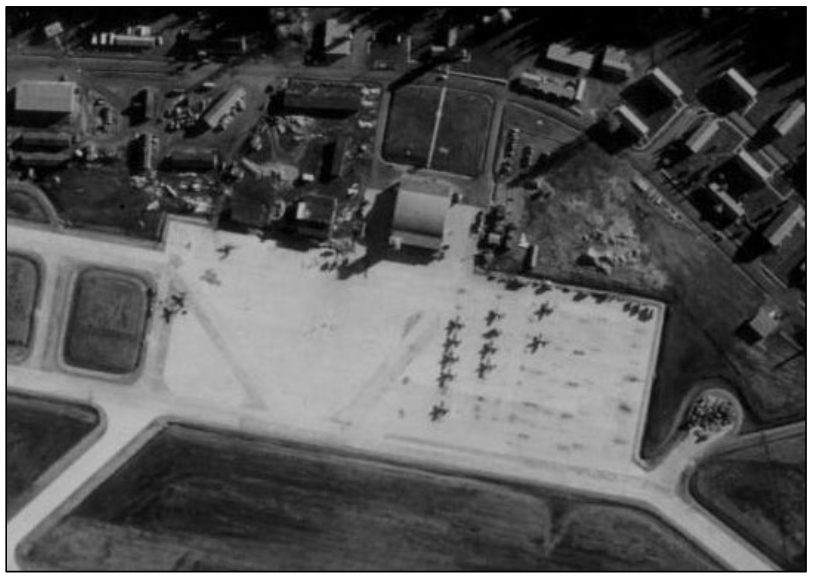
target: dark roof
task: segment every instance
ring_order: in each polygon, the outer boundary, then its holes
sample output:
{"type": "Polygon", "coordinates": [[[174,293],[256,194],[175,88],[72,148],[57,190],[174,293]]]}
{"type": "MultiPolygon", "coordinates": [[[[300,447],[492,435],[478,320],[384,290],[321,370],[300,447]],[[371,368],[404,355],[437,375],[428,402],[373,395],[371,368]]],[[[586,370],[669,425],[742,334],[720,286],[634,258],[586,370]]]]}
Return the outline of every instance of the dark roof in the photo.
{"type": "Polygon", "coordinates": [[[16,155],[21,165],[28,167],[55,167],[67,163],[71,157],[69,153],[53,153],[35,152],[29,153],[21,152],[16,155]]]}
{"type": "Polygon", "coordinates": [[[360,105],[360,96],[349,93],[343,94],[324,95],[316,93],[313,91],[307,92],[293,91],[289,89],[285,91],[283,98],[282,104],[285,109],[291,111],[300,111],[314,113],[324,112],[332,115],[339,114],[349,115],[357,111],[360,105]]]}
{"type": "Polygon", "coordinates": [[[172,169],[179,170],[206,171],[215,169],[216,155],[213,150],[205,149],[184,149],[174,151],[166,160],[167,165],[172,169]]]}
{"type": "Polygon", "coordinates": [[[19,138],[18,143],[21,147],[29,149],[43,148],[53,150],[59,150],[67,148],[71,145],[71,135],[63,133],[43,132],[25,132],[19,138]]]}
{"type": "Polygon", "coordinates": [[[325,171],[328,178],[334,178],[340,176],[344,162],[344,158],[347,146],[347,139],[344,135],[340,135],[337,140],[326,145],[326,156],[330,154],[330,162],[326,157],[324,166],[327,170],[325,171]]]}
{"type": "Polygon", "coordinates": [[[264,227],[268,224],[270,215],[270,207],[269,203],[252,196],[242,195],[236,195],[232,198],[231,205],[231,220],[246,226],[258,228],[264,227]]]}

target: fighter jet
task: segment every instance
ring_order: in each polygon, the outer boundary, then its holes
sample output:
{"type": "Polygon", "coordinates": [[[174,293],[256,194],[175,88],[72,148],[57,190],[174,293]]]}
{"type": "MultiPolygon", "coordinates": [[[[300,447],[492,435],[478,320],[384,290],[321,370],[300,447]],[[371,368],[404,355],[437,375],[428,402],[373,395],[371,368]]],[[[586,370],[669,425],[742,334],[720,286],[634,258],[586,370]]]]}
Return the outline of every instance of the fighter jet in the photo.
{"type": "Polygon", "coordinates": [[[450,365],[455,363],[459,361],[459,357],[454,355],[450,351],[446,351],[442,357],[441,361],[442,365],[450,365]]]}
{"type": "Polygon", "coordinates": [[[176,308],[181,309],[185,307],[185,303],[186,293],[180,292],[182,293],[175,293],[170,296],[171,301],[171,305],[176,308]]]}
{"type": "Polygon", "coordinates": [[[483,359],[497,352],[497,348],[494,344],[490,342],[485,342],[481,348],[479,353],[482,359],[483,359]]]}
{"type": "Polygon", "coordinates": [[[486,318],[486,322],[487,326],[491,326],[495,321],[502,319],[505,315],[504,313],[500,313],[493,309],[488,312],[486,318]]]}
{"type": "Polygon", "coordinates": [[[542,339],[540,335],[535,335],[529,343],[528,343],[527,347],[530,353],[532,354],[536,353],[539,348],[547,346],[548,342],[542,339]]]}
{"type": "Polygon", "coordinates": [[[448,336],[444,343],[444,347],[445,351],[449,351],[453,348],[460,346],[460,340],[452,336],[448,336]]]}
{"type": "Polygon", "coordinates": [[[238,248],[234,245],[230,244],[226,244],[220,247],[215,251],[221,254],[220,259],[221,261],[228,257],[235,248],[238,248]]]}
{"type": "Polygon", "coordinates": [[[433,406],[429,414],[432,421],[436,422],[449,413],[449,409],[444,405],[443,400],[441,403],[433,406]]]}
{"type": "Polygon", "coordinates": [[[485,361],[481,361],[478,366],[477,371],[476,369],[477,374],[480,379],[484,379],[487,373],[494,369],[497,366],[492,363],[485,361]]]}
{"type": "Polygon", "coordinates": [[[486,339],[493,339],[498,337],[501,333],[501,331],[495,328],[493,328],[483,333],[483,337],[486,339]]]}
{"type": "Polygon", "coordinates": [[[448,384],[456,379],[456,375],[448,371],[442,371],[439,375],[437,380],[439,388],[444,389],[448,386],[448,384]]]}
{"type": "Polygon", "coordinates": [[[447,333],[451,333],[458,330],[462,329],[464,325],[461,321],[459,316],[454,317],[456,318],[448,321],[446,328],[447,333]]]}
{"type": "Polygon", "coordinates": [[[545,302],[540,305],[540,308],[535,311],[535,315],[538,321],[542,320],[545,316],[549,315],[553,312],[553,308],[549,304],[548,302],[545,302]]]}

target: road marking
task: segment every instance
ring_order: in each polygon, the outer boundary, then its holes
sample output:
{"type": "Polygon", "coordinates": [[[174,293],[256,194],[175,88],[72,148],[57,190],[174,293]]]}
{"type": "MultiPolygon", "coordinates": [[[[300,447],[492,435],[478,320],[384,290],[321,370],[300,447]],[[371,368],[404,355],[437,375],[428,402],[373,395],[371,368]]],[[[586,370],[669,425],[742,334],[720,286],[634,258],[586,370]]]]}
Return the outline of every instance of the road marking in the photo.
{"type": "Polygon", "coordinates": [[[443,86],[436,115],[436,119],[431,140],[429,156],[426,164],[427,168],[431,166],[434,155],[437,138],[440,126],[440,122],[442,117],[442,111],[447,90],[447,86],[443,86]]]}

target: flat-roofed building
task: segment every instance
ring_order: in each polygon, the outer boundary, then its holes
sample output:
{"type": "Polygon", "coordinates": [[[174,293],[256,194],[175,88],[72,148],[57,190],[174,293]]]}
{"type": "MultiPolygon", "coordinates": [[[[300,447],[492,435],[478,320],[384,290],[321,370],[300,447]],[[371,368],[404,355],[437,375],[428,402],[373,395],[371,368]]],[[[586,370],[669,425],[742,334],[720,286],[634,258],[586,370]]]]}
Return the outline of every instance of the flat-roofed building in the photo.
{"type": "Polygon", "coordinates": [[[233,111],[238,106],[241,101],[245,101],[246,92],[244,88],[238,86],[233,88],[219,98],[214,102],[203,116],[203,122],[208,126],[213,129],[220,126],[225,117],[233,111]]]}
{"type": "Polygon", "coordinates": [[[751,344],[754,344],[764,340],[776,331],[779,326],[782,319],[782,315],[779,308],[775,305],[770,303],[766,303],[758,310],[754,316],[742,325],[742,333],[751,344]]]}
{"type": "Polygon", "coordinates": [[[437,251],[443,244],[446,216],[451,203],[451,189],[446,186],[414,179],[404,179],[398,189],[390,240],[391,244],[398,247],[404,245],[416,248],[437,251]]]}
{"type": "Polygon", "coordinates": [[[302,198],[296,205],[296,224],[298,233],[319,240],[328,240],[332,237],[337,211],[337,201],[334,197],[312,194],[302,198]]]}
{"type": "Polygon", "coordinates": [[[357,112],[360,106],[360,99],[358,95],[347,92],[340,94],[323,95],[309,91],[288,88],[282,96],[282,108],[289,114],[302,114],[310,116],[345,117],[357,112]]]}
{"type": "Polygon", "coordinates": [[[339,177],[343,170],[348,141],[345,135],[340,135],[336,140],[325,145],[324,151],[323,168],[323,179],[328,180],[339,177]]]}
{"type": "Polygon", "coordinates": [[[621,81],[626,80],[633,74],[633,68],[630,62],[626,51],[609,45],[605,50],[601,63],[601,71],[607,77],[621,81]]]}
{"type": "Polygon", "coordinates": [[[536,97],[565,102],[579,101],[583,96],[585,83],[584,79],[577,80],[560,76],[538,72],[523,72],[515,81],[515,85],[520,92],[525,92],[536,97]]]}
{"type": "Polygon", "coordinates": [[[702,123],[690,136],[685,143],[686,147],[693,153],[699,153],[710,141],[718,132],[720,125],[718,119],[714,118],[709,118],[702,123]]]}
{"type": "Polygon", "coordinates": [[[133,167],[137,170],[144,172],[149,172],[154,170],[156,163],[157,149],[157,138],[150,134],[145,133],[138,136],[132,144],[133,163],[133,167]]]}
{"type": "Polygon", "coordinates": [[[758,90],[750,83],[734,68],[730,68],[721,75],[721,79],[727,84],[732,91],[735,97],[737,102],[735,103],[738,108],[745,108],[751,106],[756,101],[758,94],[758,90]]]}
{"type": "Polygon", "coordinates": [[[351,55],[352,50],[352,42],[353,36],[351,24],[342,22],[335,18],[329,18],[325,23],[325,32],[323,46],[324,55],[339,57],[351,55]]]}
{"type": "Polygon", "coordinates": [[[651,70],[649,75],[655,86],[666,96],[674,100],[680,100],[683,96],[683,90],[660,68],[656,67],[651,70]]]}
{"type": "Polygon", "coordinates": [[[39,81],[22,81],[15,86],[15,111],[22,113],[39,113],[51,115],[71,115],[77,111],[77,88],[75,82],[39,81]]]}
{"type": "Polygon", "coordinates": [[[593,65],[594,57],[591,53],[584,51],[580,51],[574,50],[563,44],[554,43],[548,46],[546,54],[546,60],[557,68],[575,74],[586,73],[590,71],[593,65]]]}
{"type": "Polygon", "coordinates": [[[110,45],[116,48],[139,50],[145,50],[155,47],[157,43],[156,37],[150,36],[143,36],[132,34],[114,34],[109,35],[109,41],[110,45]]]}
{"type": "Polygon", "coordinates": [[[789,203],[771,222],[764,232],[763,236],[773,248],[778,248],[790,237],[797,227],[805,228],[805,209],[801,206],[795,203],[789,203]]]}
{"type": "Polygon", "coordinates": [[[161,164],[169,169],[180,172],[207,172],[216,169],[217,156],[214,150],[208,149],[179,149],[171,153],[161,164]]]}
{"type": "Polygon", "coordinates": [[[53,38],[63,33],[64,29],[60,21],[55,21],[45,26],[43,30],[45,37],[49,39],[53,38]]]}
{"type": "Polygon", "coordinates": [[[633,133],[639,138],[646,138],[650,132],[649,126],[643,121],[626,105],[619,105],[614,111],[614,113],[626,129],[633,133]]]}
{"type": "Polygon", "coordinates": [[[806,106],[804,101],[800,100],[793,103],[774,124],[773,127],[776,133],[781,136],[787,135],[800,121],[805,115],[806,106]]]}

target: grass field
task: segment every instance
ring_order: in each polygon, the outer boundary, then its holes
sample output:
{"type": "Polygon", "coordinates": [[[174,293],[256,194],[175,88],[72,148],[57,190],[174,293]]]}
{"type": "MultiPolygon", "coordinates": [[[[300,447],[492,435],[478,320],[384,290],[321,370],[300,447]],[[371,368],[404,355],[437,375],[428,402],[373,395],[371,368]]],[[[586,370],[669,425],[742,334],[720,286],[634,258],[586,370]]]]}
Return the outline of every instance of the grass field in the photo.
{"type": "Polygon", "coordinates": [[[87,407],[14,394],[7,394],[6,401],[6,497],[7,501],[6,518],[10,519],[26,504],[47,481],[42,475],[99,424],[99,418],[96,412],[87,407]]]}
{"type": "Polygon", "coordinates": [[[787,422],[805,417],[805,362],[780,363],[796,352],[779,334],[768,338],[763,347],[750,347],[736,336],[735,331],[744,320],[751,317],[764,301],[763,294],[734,269],[734,265],[710,244],[674,227],[660,225],[651,219],[640,222],[640,230],[652,251],[652,262],[668,275],[670,290],[674,296],[665,326],[657,379],[653,387],[643,449],[644,458],[655,456],[669,436],[682,400],[698,380],[721,377],[731,382],[735,392],[747,407],[747,426],[787,422]]]}
{"type": "Polygon", "coordinates": [[[33,196],[22,190],[8,189],[6,196],[6,213],[7,217],[16,218],[28,221],[42,223],[49,223],[49,218],[48,213],[33,196]]]}
{"type": "Polygon", "coordinates": [[[29,568],[119,570],[455,570],[673,569],[698,570],[715,568],[715,564],[680,535],[649,514],[636,509],[550,491],[412,469],[320,450],[172,424],[68,515],[17,551],[23,564],[29,568]]]}
{"type": "Polygon", "coordinates": [[[438,87],[408,86],[393,93],[390,105],[387,128],[383,145],[382,155],[388,162],[426,167],[429,160],[432,135],[441,92],[438,87]]]}
{"type": "Polygon", "coordinates": [[[430,168],[441,171],[472,176],[480,174],[490,129],[492,102],[482,95],[462,91],[448,90],[444,100],[436,144],[430,168]]]}
{"type": "Polygon", "coordinates": [[[163,221],[162,216],[158,211],[147,212],[146,208],[152,199],[149,195],[130,186],[128,173],[123,165],[115,165],[90,169],[68,168],[58,174],[59,182],[49,179],[40,185],[54,204],[62,217],[70,222],[72,226],[154,240],[158,240],[163,221]]]}
{"type": "Polygon", "coordinates": [[[760,440],[752,445],[722,454],[712,455],[700,464],[691,481],[692,494],[706,507],[766,552],[786,570],[804,571],[806,567],[806,439],[804,433],[797,436],[774,441],[760,440]]]}
{"type": "Polygon", "coordinates": [[[130,373],[136,369],[140,360],[149,304],[148,299],[148,288],[142,280],[132,275],[101,269],[90,269],[80,274],[76,283],[65,346],[65,360],[73,366],[119,374],[130,373]]]}
{"type": "Polygon", "coordinates": [[[382,154],[383,158],[390,162],[427,168],[469,176],[475,176],[481,172],[491,121],[491,101],[484,96],[459,90],[447,90],[441,104],[441,89],[437,87],[409,86],[398,90],[392,96],[382,154]],[[439,106],[441,106],[441,113],[434,150],[431,150],[439,106]]]}
{"type": "Polygon", "coordinates": [[[24,353],[29,347],[33,330],[33,316],[37,301],[40,284],[40,272],[34,260],[13,253],[7,254],[6,261],[7,276],[6,297],[6,325],[7,355],[14,356],[24,353]]]}

